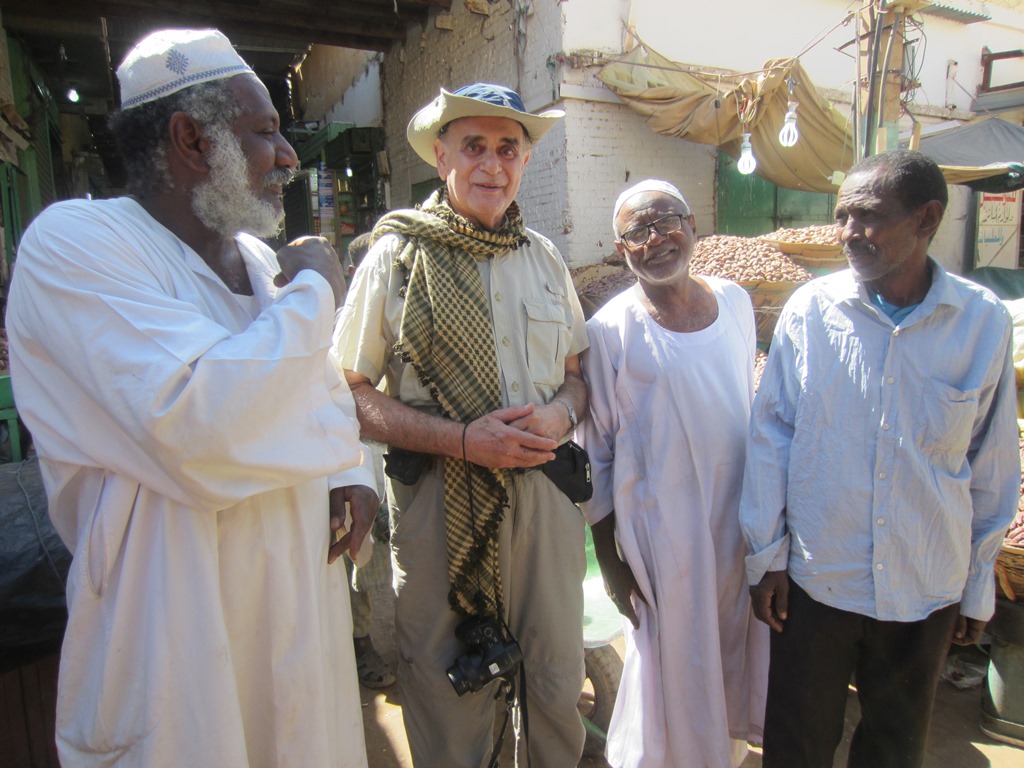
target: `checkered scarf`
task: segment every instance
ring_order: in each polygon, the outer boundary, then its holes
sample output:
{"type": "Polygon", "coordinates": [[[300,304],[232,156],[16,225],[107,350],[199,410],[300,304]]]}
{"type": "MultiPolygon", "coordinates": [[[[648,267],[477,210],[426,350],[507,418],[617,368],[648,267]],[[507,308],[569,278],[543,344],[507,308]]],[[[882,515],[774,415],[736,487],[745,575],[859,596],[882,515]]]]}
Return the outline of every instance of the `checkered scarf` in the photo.
{"type": "MultiPolygon", "coordinates": [[[[496,232],[484,230],[455,213],[448,203],[446,187],[440,188],[417,210],[398,211],[384,216],[374,228],[373,239],[392,232],[406,241],[394,264],[406,274],[402,292],[405,302],[395,353],[413,367],[446,418],[466,424],[502,406],[497,358],[488,301],[476,262],[499,255],[528,242],[522,218],[514,201],[508,210],[504,226],[496,232]]],[[[444,496],[450,592],[449,601],[455,611],[468,615],[502,616],[502,591],[498,560],[497,530],[508,504],[507,472],[444,458],[444,496]]]]}

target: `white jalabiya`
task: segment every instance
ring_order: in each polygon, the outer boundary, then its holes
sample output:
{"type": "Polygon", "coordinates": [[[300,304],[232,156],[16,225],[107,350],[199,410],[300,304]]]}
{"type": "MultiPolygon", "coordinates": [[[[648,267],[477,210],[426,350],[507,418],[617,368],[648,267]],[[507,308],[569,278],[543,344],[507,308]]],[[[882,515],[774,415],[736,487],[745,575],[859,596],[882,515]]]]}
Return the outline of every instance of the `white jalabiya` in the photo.
{"type": "Polygon", "coordinates": [[[748,597],[738,513],[748,420],[753,393],[754,319],[748,294],[732,282],[707,277],[719,307],[718,318],[708,328],[692,333],[669,332],[657,324],[640,302],[637,285],[614,298],[587,323],[591,347],[582,360],[590,391],[591,416],[583,424],[583,441],[592,461],[594,497],[583,509],[592,524],[615,512],[617,542],[648,603],[633,600],[641,623],[636,632],[627,620],[624,670],[610,728],[606,754],[611,766],[730,768],[742,761],[745,740],[761,738],[768,659],[768,628],[753,618],[748,597]]]}
{"type": "Polygon", "coordinates": [[[374,483],[361,458],[354,401],[330,356],[335,301],[326,279],[306,270],[280,292],[272,284],[278,268],[272,251],[251,237],[237,238],[256,296],[235,297],[200,257],[130,200],[57,203],[37,218],[20,247],[7,316],[16,399],[39,453],[52,520],[74,555],[68,586],[69,619],[59,675],[57,739],[61,763],[75,768],[340,766],[362,768],[366,763],[344,565],[327,566],[329,486],[374,483]]]}

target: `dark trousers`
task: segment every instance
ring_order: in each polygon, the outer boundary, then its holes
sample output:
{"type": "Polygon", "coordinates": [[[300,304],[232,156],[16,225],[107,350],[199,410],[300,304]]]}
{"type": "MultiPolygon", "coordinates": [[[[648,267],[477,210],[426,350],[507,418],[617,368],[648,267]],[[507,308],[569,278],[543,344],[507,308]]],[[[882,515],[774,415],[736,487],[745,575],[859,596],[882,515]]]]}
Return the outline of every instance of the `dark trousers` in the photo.
{"type": "Polygon", "coordinates": [[[788,616],[782,633],[772,633],[763,758],[763,768],[832,768],[835,751],[842,737],[848,688],[854,672],[862,717],[853,735],[848,762],[849,768],[920,768],[923,764],[927,732],[940,671],[948,651],[959,612],[958,603],[944,608],[917,622],[881,621],[817,603],[790,579],[788,616]]]}

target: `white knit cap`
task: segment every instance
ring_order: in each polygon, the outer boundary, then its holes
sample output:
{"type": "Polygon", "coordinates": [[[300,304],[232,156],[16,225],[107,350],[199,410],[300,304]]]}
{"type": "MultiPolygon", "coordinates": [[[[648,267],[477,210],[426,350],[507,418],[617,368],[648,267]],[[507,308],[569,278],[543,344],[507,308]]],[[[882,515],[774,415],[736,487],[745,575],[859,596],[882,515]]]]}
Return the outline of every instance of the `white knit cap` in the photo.
{"type": "Polygon", "coordinates": [[[647,192],[660,192],[679,200],[683,205],[685,217],[690,215],[690,207],[681,193],[675,186],[665,181],[654,179],[647,179],[629,188],[620,194],[615,204],[612,219],[613,232],[619,234],[616,230],[616,222],[618,213],[628,199],[640,193],[647,192]]]}
{"type": "Polygon", "coordinates": [[[135,45],[118,68],[117,75],[121,91],[121,109],[126,110],[162,98],[194,85],[253,72],[249,66],[237,53],[227,38],[217,30],[166,29],[152,33],[135,45]]]}

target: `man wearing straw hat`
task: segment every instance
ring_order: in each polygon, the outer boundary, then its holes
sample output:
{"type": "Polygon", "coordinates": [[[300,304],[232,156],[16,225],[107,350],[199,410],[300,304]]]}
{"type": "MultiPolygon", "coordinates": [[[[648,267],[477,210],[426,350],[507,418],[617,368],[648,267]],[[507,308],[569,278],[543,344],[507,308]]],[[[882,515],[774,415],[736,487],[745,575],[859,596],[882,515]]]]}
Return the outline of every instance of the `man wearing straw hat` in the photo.
{"type": "Polygon", "coordinates": [[[162,30],[142,39],[118,69],[123,108],[111,123],[129,174],[130,198],[56,203],[40,215],[26,233],[19,251],[7,317],[17,401],[37,445],[54,525],[75,555],[67,587],[69,619],[61,660],[56,735],[61,763],[68,767],[181,766],[197,767],[366,766],[344,567],[328,565],[348,547],[355,553],[378,505],[372,471],[363,467],[354,400],[332,356],[332,330],[345,283],[336,253],[318,237],[273,252],[253,236],[275,234],[283,218],[282,190],[298,164],[266,89],[222,34],[214,30],[162,30]],[[334,543],[348,501],[352,512],[351,534],[334,543]]]}
{"type": "Polygon", "coordinates": [[[564,113],[528,114],[517,92],[498,85],[478,84],[440,95],[413,116],[407,131],[410,144],[446,183],[418,209],[390,213],[374,227],[375,244],[355,277],[339,325],[341,357],[357,403],[364,436],[386,443],[397,591],[396,624],[404,721],[415,765],[476,768],[486,763],[492,748],[496,693],[509,689],[519,701],[518,764],[535,768],[577,765],[585,736],[576,708],[583,681],[582,580],[585,570],[583,521],[578,509],[538,467],[550,461],[588,406],[578,358],[587,343],[583,316],[563,260],[550,241],[526,227],[515,199],[532,147],[564,113]],[[495,654],[495,664],[476,662],[495,654]]]}

